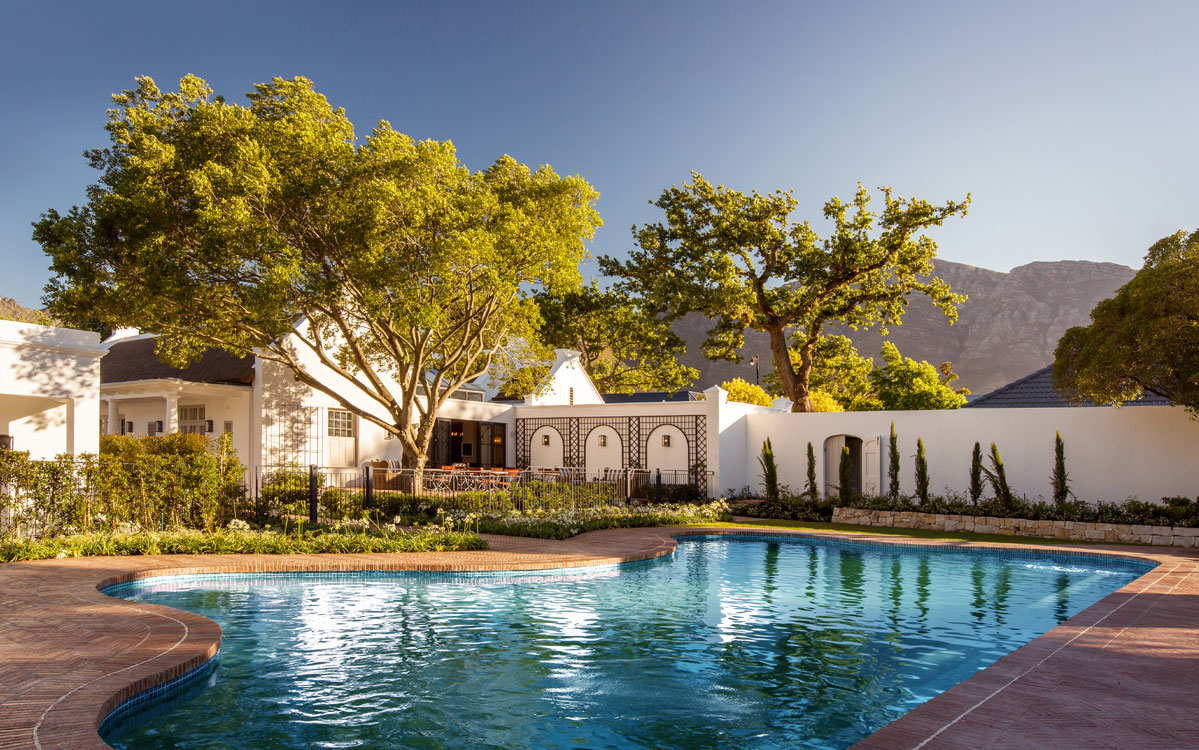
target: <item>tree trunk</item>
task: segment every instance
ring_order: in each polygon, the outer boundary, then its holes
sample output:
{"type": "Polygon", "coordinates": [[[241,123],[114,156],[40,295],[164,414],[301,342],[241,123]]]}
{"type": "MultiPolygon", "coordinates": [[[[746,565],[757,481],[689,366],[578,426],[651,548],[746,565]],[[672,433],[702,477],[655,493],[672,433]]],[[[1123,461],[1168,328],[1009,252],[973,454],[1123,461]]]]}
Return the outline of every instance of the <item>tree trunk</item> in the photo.
{"type": "Polygon", "coordinates": [[[813,408],[808,394],[809,375],[811,366],[809,352],[806,366],[802,364],[798,374],[792,367],[786,342],[785,330],[781,327],[772,327],[767,329],[773,362],[784,392],[793,403],[791,412],[811,412],[813,408]]]}

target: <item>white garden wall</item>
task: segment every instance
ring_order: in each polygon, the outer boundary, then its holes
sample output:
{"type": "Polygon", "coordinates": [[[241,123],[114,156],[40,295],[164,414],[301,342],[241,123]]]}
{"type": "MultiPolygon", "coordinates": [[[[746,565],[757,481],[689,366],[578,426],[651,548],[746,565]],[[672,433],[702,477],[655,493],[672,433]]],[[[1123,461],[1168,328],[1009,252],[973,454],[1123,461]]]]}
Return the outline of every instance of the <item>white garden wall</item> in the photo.
{"type": "Polygon", "coordinates": [[[825,487],[823,448],[828,437],[847,434],[864,439],[883,438],[882,487],[886,487],[886,442],[892,420],[898,433],[901,488],[906,495],[914,493],[914,458],[917,438],[923,438],[929,467],[931,490],[966,493],[972,446],[980,442],[985,456],[992,441],[997,443],[1013,491],[1031,498],[1050,496],[1055,430],[1062,433],[1072,488],[1078,499],[1120,501],[1135,496],[1142,500],[1157,500],[1164,496],[1199,494],[1199,426],[1182,408],[1161,406],[1127,406],[1120,408],[1099,407],[1008,409],[964,409],[948,411],[752,414],[745,417],[747,460],[722,454],[722,488],[760,487],[760,471],[755,460],[765,439],[770,436],[779,467],[780,481],[799,491],[805,483],[807,442],[816,449],[818,486],[825,487]]]}
{"type": "Polygon", "coordinates": [[[100,336],[92,332],[0,320],[0,434],[12,436],[16,450],[29,451],[32,457],[39,459],[51,458],[60,453],[96,453],[99,445],[99,361],[106,351],[100,348],[100,336]]]}

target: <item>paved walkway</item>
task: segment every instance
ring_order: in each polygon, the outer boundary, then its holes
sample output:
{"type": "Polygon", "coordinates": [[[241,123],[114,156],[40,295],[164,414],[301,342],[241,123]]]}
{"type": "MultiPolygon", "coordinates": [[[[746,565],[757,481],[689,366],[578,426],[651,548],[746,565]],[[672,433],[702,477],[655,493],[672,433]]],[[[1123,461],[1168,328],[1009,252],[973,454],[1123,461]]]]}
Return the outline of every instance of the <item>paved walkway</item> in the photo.
{"type": "MultiPolygon", "coordinates": [[[[229,556],[156,556],[51,560],[0,565],[0,749],[99,750],[109,747],[96,735],[100,720],[127,698],[201,665],[218,650],[221,635],[216,624],[198,615],[101,595],[98,587],[149,575],[221,572],[364,570],[434,570],[445,571],[541,569],[621,562],[670,554],[677,534],[740,531],[736,529],[659,528],[598,531],[566,541],[487,537],[492,549],[474,552],[359,555],[229,556]]],[[[1199,610],[1199,555],[1179,550],[1143,547],[1087,547],[1155,560],[1160,567],[860,743],[858,748],[1199,748],[1199,610]]]]}

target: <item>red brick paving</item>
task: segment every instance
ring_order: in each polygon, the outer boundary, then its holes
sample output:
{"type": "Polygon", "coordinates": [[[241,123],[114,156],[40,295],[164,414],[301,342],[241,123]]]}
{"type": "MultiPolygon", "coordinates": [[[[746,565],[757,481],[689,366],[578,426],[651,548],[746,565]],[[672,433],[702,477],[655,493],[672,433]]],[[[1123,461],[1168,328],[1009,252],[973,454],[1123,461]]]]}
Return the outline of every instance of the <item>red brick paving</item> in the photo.
{"type": "MultiPolygon", "coordinates": [[[[116,582],[152,575],[221,572],[392,570],[460,571],[542,569],[621,562],[669,554],[676,534],[738,532],[742,529],[653,529],[602,530],[564,541],[488,537],[491,550],[472,552],[358,555],[222,556],[154,556],[51,560],[0,565],[0,749],[99,750],[109,747],[96,734],[100,720],[127,698],[204,663],[219,648],[220,630],[211,620],[190,613],[104,596],[97,588],[116,582]]],[[[1199,558],[1194,550],[1144,547],[1086,547],[1153,560],[1161,566],[863,741],[856,748],[1199,748],[1199,558]]],[[[925,544],[929,542],[876,539],[901,544],[925,544]]]]}

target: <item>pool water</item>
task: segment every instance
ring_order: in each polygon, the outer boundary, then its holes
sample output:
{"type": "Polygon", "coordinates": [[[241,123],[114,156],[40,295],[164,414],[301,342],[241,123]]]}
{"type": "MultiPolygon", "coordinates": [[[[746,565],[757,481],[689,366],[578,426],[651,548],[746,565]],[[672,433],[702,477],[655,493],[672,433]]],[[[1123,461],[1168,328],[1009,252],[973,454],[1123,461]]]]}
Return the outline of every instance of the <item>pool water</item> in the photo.
{"type": "Polygon", "coordinates": [[[117,748],[306,748],[846,748],[1141,575],[1149,566],[1109,559],[1018,556],[790,540],[716,537],[681,540],[672,559],[565,575],[439,576],[426,574],[225,576],[153,579],[112,589],[108,593],[196,612],[217,620],[224,632],[218,667],[207,677],[153,708],[105,724],[104,739],[117,748]]]}

